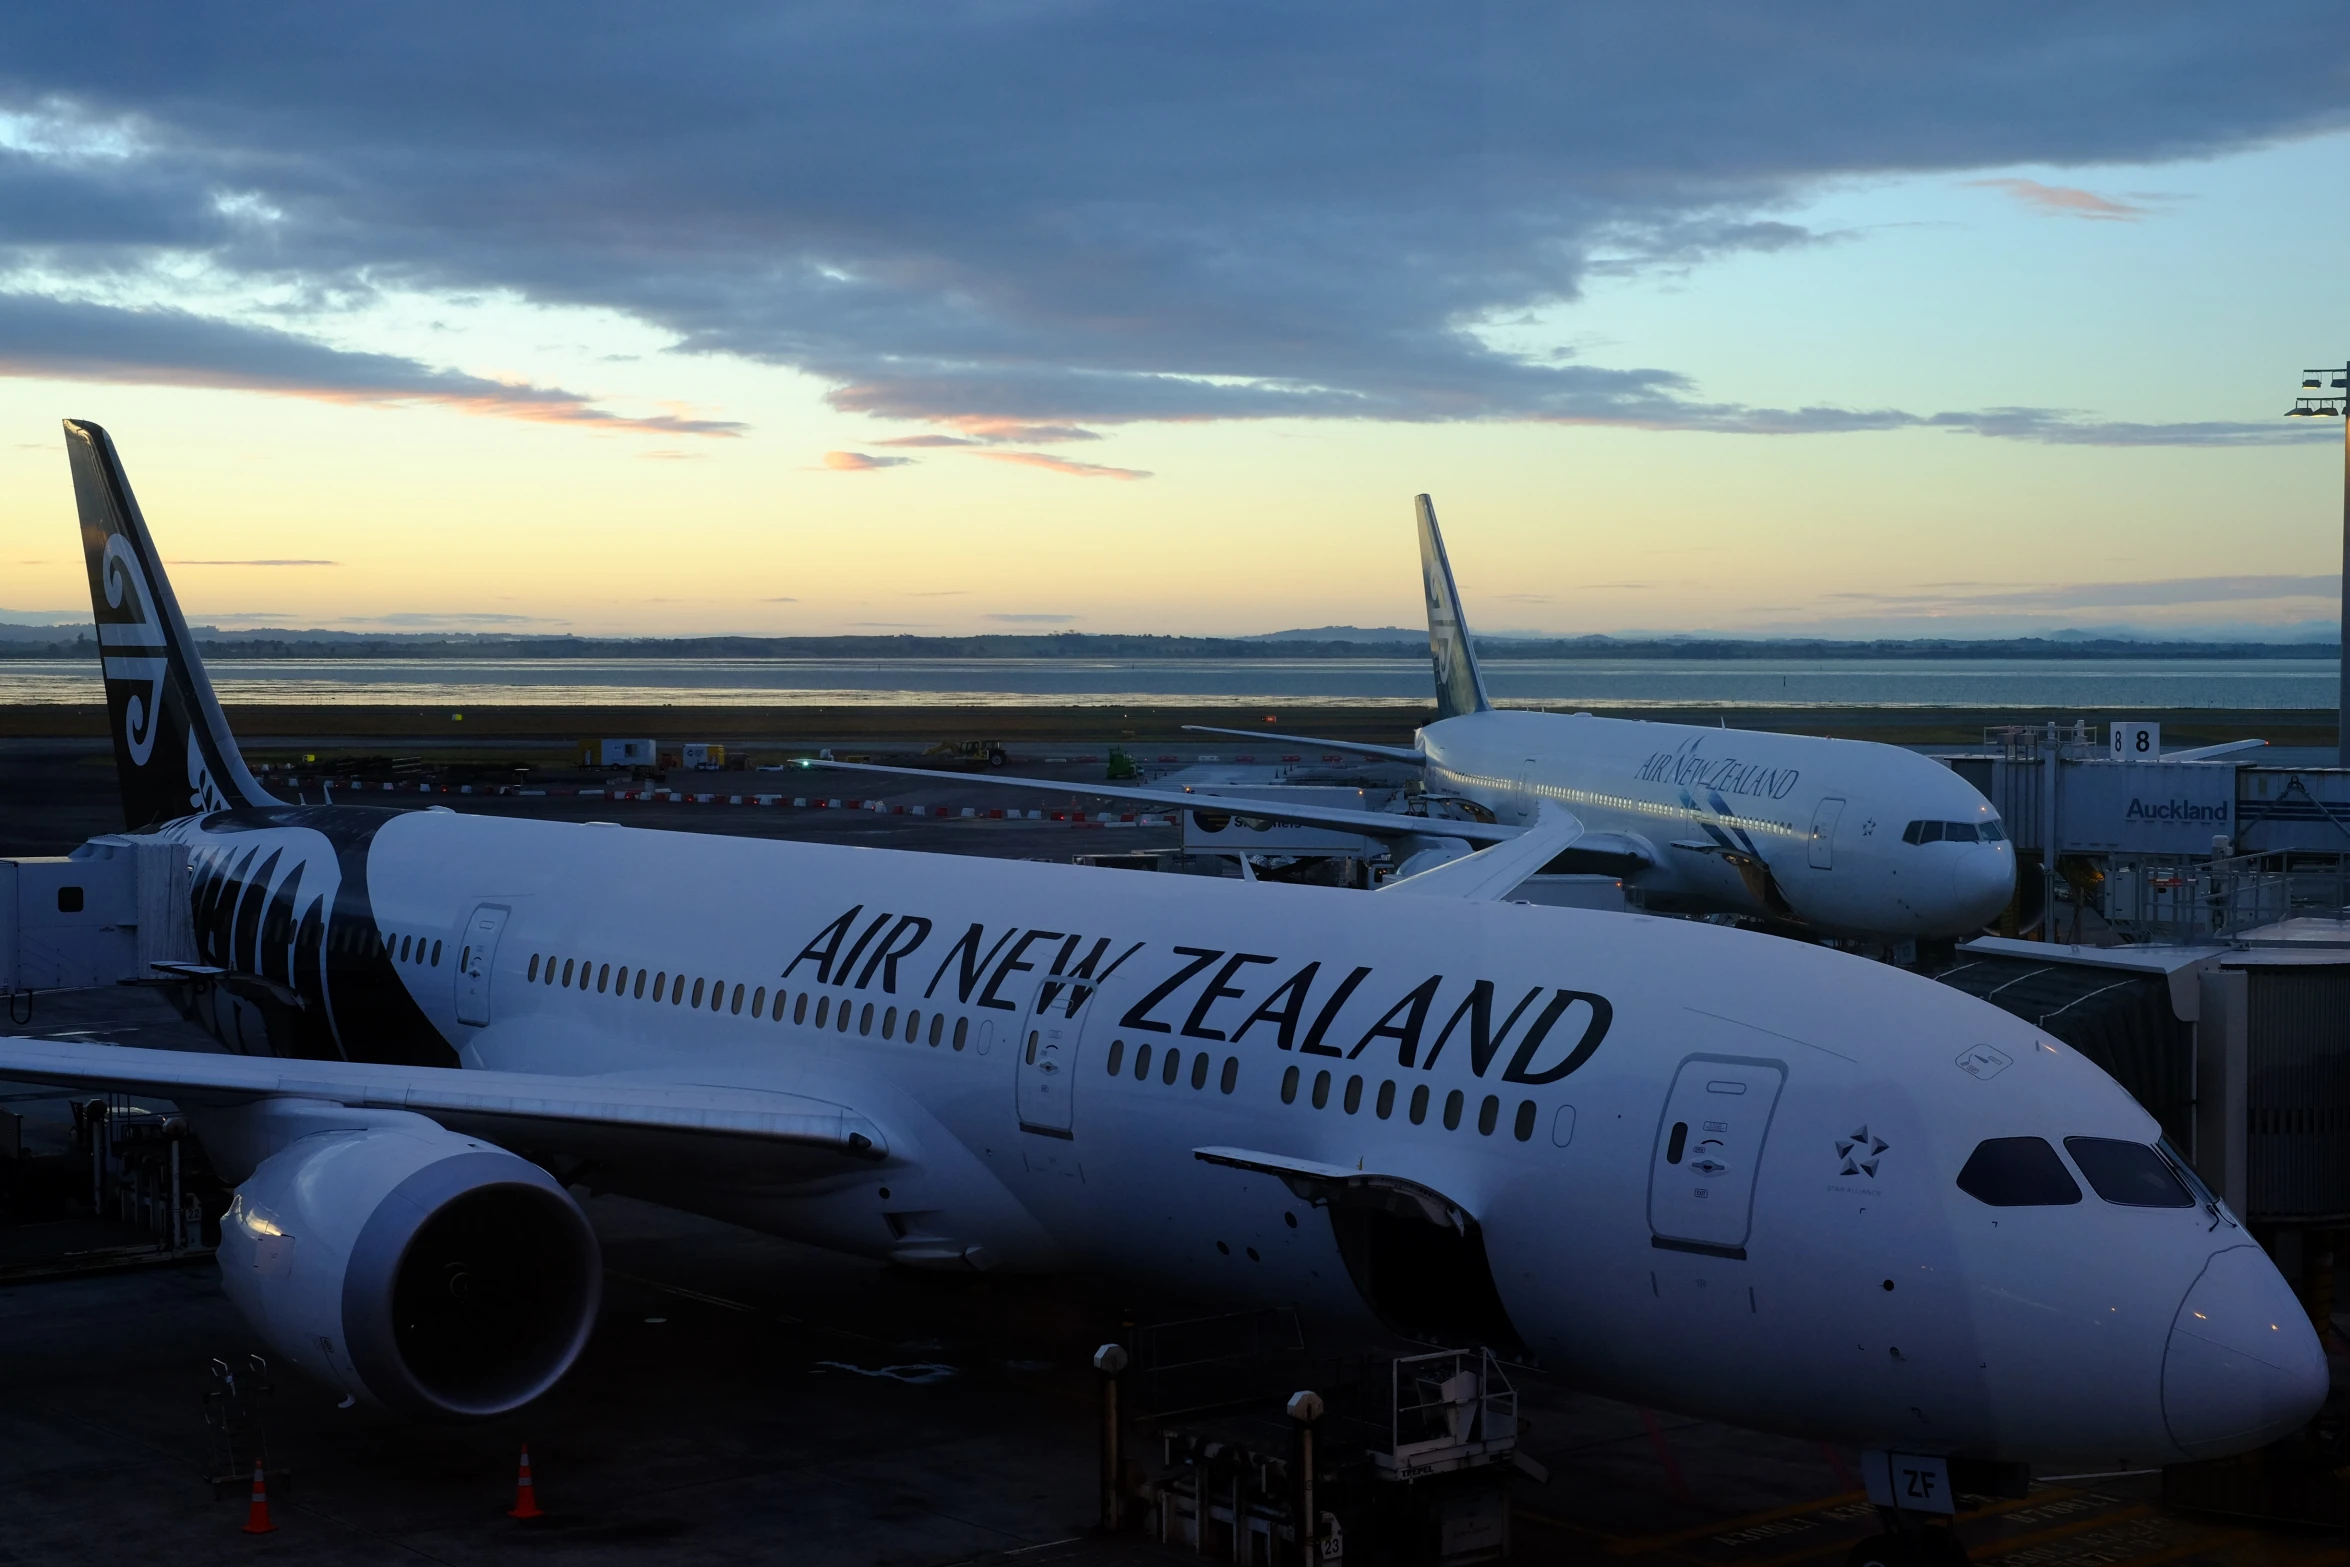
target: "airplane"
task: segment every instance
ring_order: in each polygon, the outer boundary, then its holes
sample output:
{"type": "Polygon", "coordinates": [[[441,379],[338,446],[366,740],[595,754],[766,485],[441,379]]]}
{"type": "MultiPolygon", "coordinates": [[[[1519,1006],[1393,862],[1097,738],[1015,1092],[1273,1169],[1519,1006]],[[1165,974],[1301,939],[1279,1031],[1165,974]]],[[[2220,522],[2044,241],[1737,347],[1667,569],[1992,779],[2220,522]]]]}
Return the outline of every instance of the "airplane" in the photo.
{"type": "MultiPolygon", "coordinates": [[[[1217,811],[1348,831],[1392,842],[1400,877],[1515,837],[1548,805],[1566,834],[1549,857],[1528,857],[1526,876],[1548,868],[1616,875],[1650,912],[1732,916],[1820,935],[1879,941],[1965,936],[1993,921],[2015,896],[2016,860],[1997,811],[1950,768],[1897,746],[1798,735],[1494,708],[1487,694],[1429,495],[1415,499],[1438,713],[1407,748],[1293,736],[1294,741],[1420,767],[1425,793],[1409,814],[1302,806],[1219,788],[1217,811]]],[[[1181,790],[1032,779],[994,773],[981,782],[1197,809],[1200,799],[1181,790]]],[[[821,767],[922,776],[920,770],[824,761],[821,767]]],[[[1265,732],[1187,726],[1198,731],[1265,740],[1265,732]]]]}
{"type": "MultiPolygon", "coordinates": [[[[1441,884],[1407,897],[886,850],[273,799],[240,758],[108,433],[80,420],[66,428],[129,841],[185,845],[199,957],[177,999],[230,1053],[171,1052],[76,1040],[0,1039],[0,1078],[172,1099],[233,1191],[217,1253],[226,1291],[282,1359],[347,1397],[415,1417],[495,1417],[560,1380],[597,1326],[598,1242],[572,1188],[616,1192],[916,1269],[1099,1272],[1170,1290],[1501,1351],[1594,1393],[1941,1467],[2035,1462],[2124,1467],[2235,1454],[2300,1429],[2327,1393],[2327,1363],[2303,1310],[2268,1258],[2124,1090],[2078,1053],[1986,1002],[1850,953],[1697,922],[1515,905],[1484,896],[1477,854],[1423,874],[1441,884]]],[[[1904,1532],[1870,1560],[1926,1561],[1904,1532]]]]}

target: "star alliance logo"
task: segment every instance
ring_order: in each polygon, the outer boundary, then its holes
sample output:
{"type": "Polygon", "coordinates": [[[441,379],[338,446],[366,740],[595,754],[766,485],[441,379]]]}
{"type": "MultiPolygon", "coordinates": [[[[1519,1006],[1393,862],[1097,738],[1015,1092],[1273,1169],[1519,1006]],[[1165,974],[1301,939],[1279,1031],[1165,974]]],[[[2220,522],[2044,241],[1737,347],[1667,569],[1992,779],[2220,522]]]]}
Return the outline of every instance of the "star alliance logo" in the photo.
{"type": "Polygon", "coordinates": [[[1836,1153],[1844,1161],[1840,1174],[1876,1177],[1880,1160],[1889,1145],[1883,1139],[1873,1137],[1864,1124],[1848,1138],[1836,1140],[1836,1153]]]}

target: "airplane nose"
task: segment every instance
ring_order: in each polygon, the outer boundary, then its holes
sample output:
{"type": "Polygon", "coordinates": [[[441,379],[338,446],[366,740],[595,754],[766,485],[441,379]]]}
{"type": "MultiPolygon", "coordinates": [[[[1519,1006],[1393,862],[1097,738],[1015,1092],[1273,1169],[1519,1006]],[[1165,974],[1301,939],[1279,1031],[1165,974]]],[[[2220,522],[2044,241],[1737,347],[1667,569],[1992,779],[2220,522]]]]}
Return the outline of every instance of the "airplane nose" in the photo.
{"type": "Polygon", "coordinates": [[[2184,1300],[2169,1337],[2162,1378],[2162,1402],[2172,1440],[2193,1459],[2240,1453],[2282,1438],[2305,1425],[2328,1395],[2329,1377],[2325,1354],[2297,1299],[2264,1252],[2248,1243],[2214,1254],[2184,1300]]]}
{"type": "Polygon", "coordinates": [[[1963,855],[1953,873],[1953,889],[1967,927],[1983,925],[1998,916],[2015,894],[2015,863],[2012,855],[2002,847],[1986,845],[1963,855]]]}

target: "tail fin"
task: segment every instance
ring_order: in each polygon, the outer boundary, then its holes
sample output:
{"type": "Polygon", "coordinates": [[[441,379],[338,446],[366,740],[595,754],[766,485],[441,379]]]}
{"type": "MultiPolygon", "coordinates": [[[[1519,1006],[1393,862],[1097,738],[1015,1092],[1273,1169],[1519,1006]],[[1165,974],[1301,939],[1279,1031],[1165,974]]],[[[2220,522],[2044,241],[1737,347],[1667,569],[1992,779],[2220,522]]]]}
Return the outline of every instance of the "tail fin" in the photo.
{"type": "Polygon", "coordinates": [[[279,803],[256,783],[235,746],[110,438],[102,428],[86,421],[67,420],[64,427],[86,558],[126,822],[133,829],[201,812],[240,806],[279,803]]]}
{"type": "Polygon", "coordinates": [[[1424,493],[1416,498],[1418,533],[1439,719],[1491,709],[1482,681],[1430,497],[1424,493]]]}

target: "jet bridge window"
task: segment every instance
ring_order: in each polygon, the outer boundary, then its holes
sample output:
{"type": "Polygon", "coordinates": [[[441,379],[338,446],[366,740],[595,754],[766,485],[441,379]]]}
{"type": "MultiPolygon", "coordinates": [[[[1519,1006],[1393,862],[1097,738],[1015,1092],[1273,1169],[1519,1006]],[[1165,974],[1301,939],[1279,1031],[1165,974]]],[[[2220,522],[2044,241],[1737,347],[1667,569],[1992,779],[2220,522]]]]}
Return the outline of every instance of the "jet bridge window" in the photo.
{"type": "Polygon", "coordinates": [[[2083,1200],[2080,1189],[2053,1148],[2039,1136],[1986,1139],[1975,1149],[1956,1179],[1959,1188],[1989,1206],[2007,1207],[2073,1205],[2083,1200]]]}
{"type": "Polygon", "coordinates": [[[2157,1208],[2196,1207],[2196,1200],[2153,1146],[2119,1139],[2078,1136],[2065,1138],[2065,1148],[2101,1199],[2116,1205],[2157,1208]]]}

